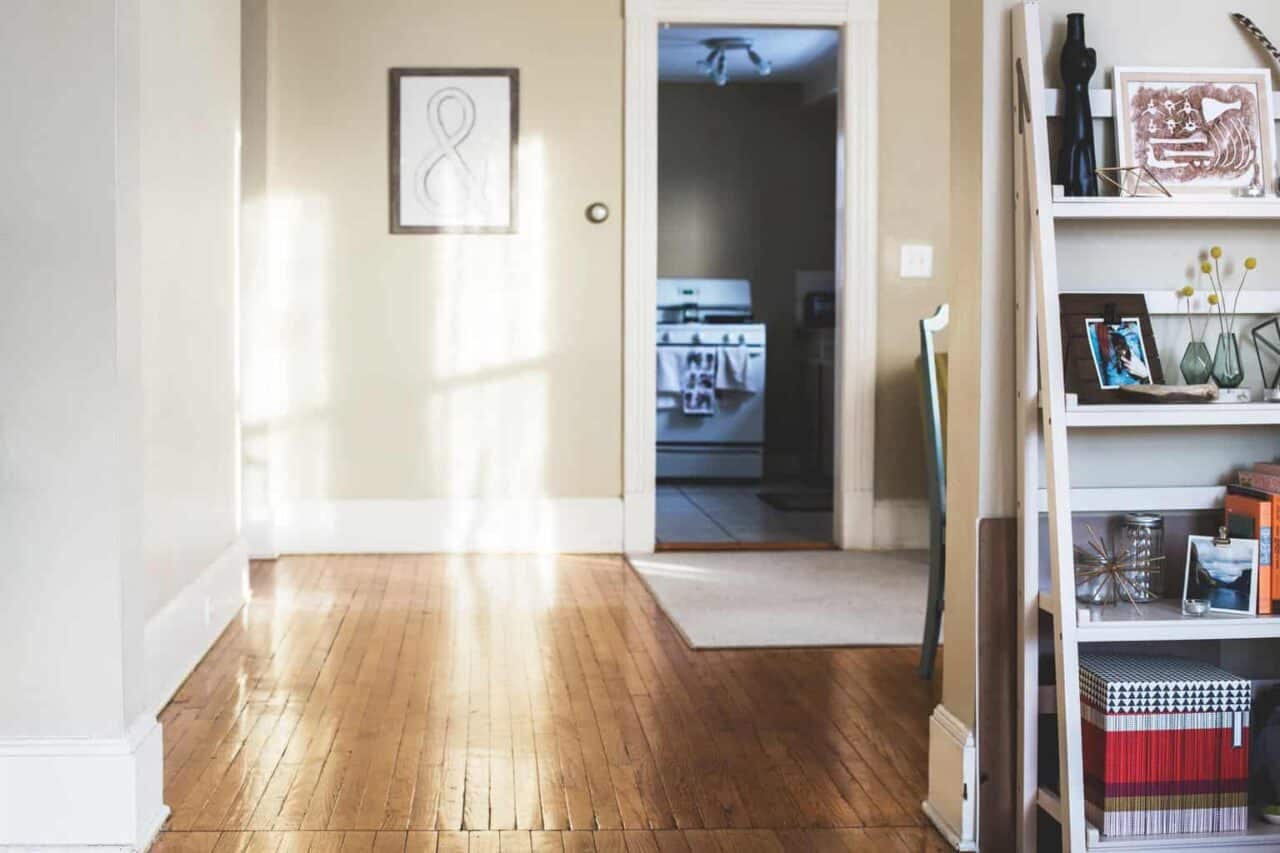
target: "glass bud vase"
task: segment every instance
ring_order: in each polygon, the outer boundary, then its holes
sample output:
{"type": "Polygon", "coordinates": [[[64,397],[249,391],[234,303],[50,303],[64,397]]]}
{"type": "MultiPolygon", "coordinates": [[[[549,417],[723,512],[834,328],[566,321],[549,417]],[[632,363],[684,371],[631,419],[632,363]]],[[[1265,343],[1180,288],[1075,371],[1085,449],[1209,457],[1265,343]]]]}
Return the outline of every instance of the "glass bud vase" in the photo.
{"type": "Polygon", "coordinates": [[[1237,388],[1243,381],[1244,375],[1236,333],[1223,333],[1219,335],[1213,363],[1212,374],[1217,385],[1222,388],[1237,388]]]}
{"type": "Polygon", "coordinates": [[[1213,370],[1213,359],[1204,341],[1194,340],[1188,344],[1179,365],[1182,376],[1187,384],[1196,385],[1208,382],[1213,370]]]}

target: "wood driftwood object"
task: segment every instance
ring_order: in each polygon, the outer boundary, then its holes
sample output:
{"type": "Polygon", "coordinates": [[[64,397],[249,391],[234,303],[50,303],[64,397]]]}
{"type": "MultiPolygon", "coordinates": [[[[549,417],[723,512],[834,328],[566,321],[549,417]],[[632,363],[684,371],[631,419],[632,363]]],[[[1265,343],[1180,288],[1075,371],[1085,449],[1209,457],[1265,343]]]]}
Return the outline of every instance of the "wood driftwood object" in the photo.
{"type": "Polygon", "coordinates": [[[1218,399],[1218,387],[1213,384],[1187,385],[1129,385],[1118,388],[1122,396],[1131,402],[1160,403],[1212,403],[1218,399]]]}

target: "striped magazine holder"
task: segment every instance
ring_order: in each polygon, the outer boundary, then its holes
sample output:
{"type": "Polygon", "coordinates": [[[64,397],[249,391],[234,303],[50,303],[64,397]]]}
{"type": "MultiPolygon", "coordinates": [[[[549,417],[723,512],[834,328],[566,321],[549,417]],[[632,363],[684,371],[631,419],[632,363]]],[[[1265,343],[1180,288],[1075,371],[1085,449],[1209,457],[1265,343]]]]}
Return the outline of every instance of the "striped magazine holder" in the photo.
{"type": "Polygon", "coordinates": [[[1252,699],[1252,683],[1215,666],[1182,658],[1082,653],[1080,663],[1086,817],[1107,837],[1243,831],[1248,825],[1249,717],[1252,699]]]}

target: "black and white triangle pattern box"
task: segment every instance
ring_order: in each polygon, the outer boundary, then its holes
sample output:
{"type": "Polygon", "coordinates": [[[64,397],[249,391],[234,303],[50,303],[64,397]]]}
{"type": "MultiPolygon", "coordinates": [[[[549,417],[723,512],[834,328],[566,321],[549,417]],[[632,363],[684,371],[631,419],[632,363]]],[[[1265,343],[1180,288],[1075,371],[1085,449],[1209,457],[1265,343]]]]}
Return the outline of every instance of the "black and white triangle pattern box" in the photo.
{"type": "Polygon", "coordinates": [[[1252,683],[1214,665],[1175,657],[1119,655],[1083,652],[1080,657],[1081,699],[1106,713],[1189,713],[1223,711],[1249,711],[1252,701],[1252,683]]]}

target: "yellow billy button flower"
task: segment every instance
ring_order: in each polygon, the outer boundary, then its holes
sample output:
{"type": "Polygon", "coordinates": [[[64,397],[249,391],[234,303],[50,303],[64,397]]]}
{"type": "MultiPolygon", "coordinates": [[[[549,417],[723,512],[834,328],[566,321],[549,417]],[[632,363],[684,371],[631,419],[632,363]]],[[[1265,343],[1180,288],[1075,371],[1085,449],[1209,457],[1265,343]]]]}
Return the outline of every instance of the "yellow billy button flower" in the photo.
{"type": "Polygon", "coordinates": [[[1186,285],[1179,290],[1180,295],[1186,297],[1190,297],[1194,296],[1195,292],[1194,288],[1190,285],[1186,285]]]}
{"type": "Polygon", "coordinates": [[[1200,268],[1202,272],[1207,274],[1212,272],[1212,265],[1206,261],[1202,263],[1200,268]]]}
{"type": "Polygon", "coordinates": [[[1257,259],[1253,257],[1249,257],[1244,261],[1244,265],[1247,270],[1252,270],[1256,269],[1257,265],[1257,259]]]}
{"type": "Polygon", "coordinates": [[[1210,253],[1211,257],[1215,259],[1221,259],[1223,252],[1222,248],[1218,246],[1211,247],[1210,253]]]}
{"type": "Polygon", "coordinates": [[[1217,305],[1219,302],[1219,298],[1218,294],[1214,293],[1207,294],[1207,300],[1210,305],[1217,305]]]}

